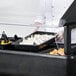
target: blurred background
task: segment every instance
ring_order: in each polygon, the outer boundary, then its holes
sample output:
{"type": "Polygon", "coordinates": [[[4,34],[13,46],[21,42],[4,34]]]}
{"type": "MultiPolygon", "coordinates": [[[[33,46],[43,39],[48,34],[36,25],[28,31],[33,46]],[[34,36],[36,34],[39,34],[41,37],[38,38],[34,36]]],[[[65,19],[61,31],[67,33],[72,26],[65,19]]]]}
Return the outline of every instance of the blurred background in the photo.
{"type": "MultiPolygon", "coordinates": [[[[4,31],[6,32],[8,36],[14,36],[12,35],[16,34],[23,37],[24,36],[28,35],[28,34],[33,32],[33,31],[36,27],[34,24],[34,22],[37,17],[38,16],[47,14],[49,15],[50,13],[51,20],[51,24],[54,25],[58,25],[60,19],[64,13],[68,8],[74,0],[47,0],[49,1],[45,0],[0,0],[0,32],[1,34],[3,30],[4,31]]],[[[42,30],[46,28],[51,28],[51,27],[47,25],[46,27],[46,25],[42,25],[39,30],[42,30]]]]}

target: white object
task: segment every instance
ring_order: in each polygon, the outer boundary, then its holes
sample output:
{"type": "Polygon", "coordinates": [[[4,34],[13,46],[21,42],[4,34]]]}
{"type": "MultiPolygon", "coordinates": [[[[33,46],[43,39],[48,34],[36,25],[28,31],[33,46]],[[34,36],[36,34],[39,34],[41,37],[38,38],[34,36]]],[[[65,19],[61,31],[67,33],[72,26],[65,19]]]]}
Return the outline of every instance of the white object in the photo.
{"type": "Polygon", "coordinates": [[[35,36],[28,37],[26,40],[24,37],[23,42],[19,43],[23,45],[25,44],[26,45],[34,45],[34,43],[37,45],[39,45],[55,37],[55,35],[51,35],[45,34],[42,35],[38,34],[33,35],[35,36]]]}

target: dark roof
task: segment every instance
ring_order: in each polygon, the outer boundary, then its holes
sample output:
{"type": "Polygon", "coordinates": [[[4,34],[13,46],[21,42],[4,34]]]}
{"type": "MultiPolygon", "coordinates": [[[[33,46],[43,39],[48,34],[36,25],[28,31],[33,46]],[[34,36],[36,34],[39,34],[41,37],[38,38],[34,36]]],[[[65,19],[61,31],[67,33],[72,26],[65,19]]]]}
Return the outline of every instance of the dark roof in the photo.
{"type": "Polygon", "coordinates": [[[59,25],[62,26],[67,26],[69,24],[75,24],[76,22],[76,0],[74,0],[74,1],[68,9],[64,14],[60,20],[60,21],[59,25]]]}

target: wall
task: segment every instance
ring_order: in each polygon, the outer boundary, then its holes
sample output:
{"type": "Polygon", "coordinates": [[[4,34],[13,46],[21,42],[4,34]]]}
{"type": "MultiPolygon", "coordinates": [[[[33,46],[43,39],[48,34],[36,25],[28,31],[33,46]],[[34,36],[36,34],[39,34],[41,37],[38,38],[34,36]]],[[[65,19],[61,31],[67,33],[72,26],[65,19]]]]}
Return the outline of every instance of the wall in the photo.
{"type": "MultiPolygon", "coordinates": [[[[32,24],[34,24],[34,20],[37,18],[35,17],[41,15],[46,11],[48,11],[51,15],[51,20],[54,24],[58,24],[57,23],[60,19],[61,17],[68,8],[73,1],[74,0],[48,0],[50,1],[46,0],[0,0],[0,32],[1,34],[3,30],[7,32],[6,33],[10,36],[12,36],[12,34],[15,35],[13,34],[18,34],[20,36],[24,36],[28,34],[29,33],[33,32],[36,27],[32,24]],[[41,9],[41,3],[42,5],[43,3],[42,7],[43,6],[41,9]]],[[[46,28],[42,26],[41,29],[41,30],[46,28]]],[[[49,29],[49,26],[45,26],[48,27],[49,29]]]]}

